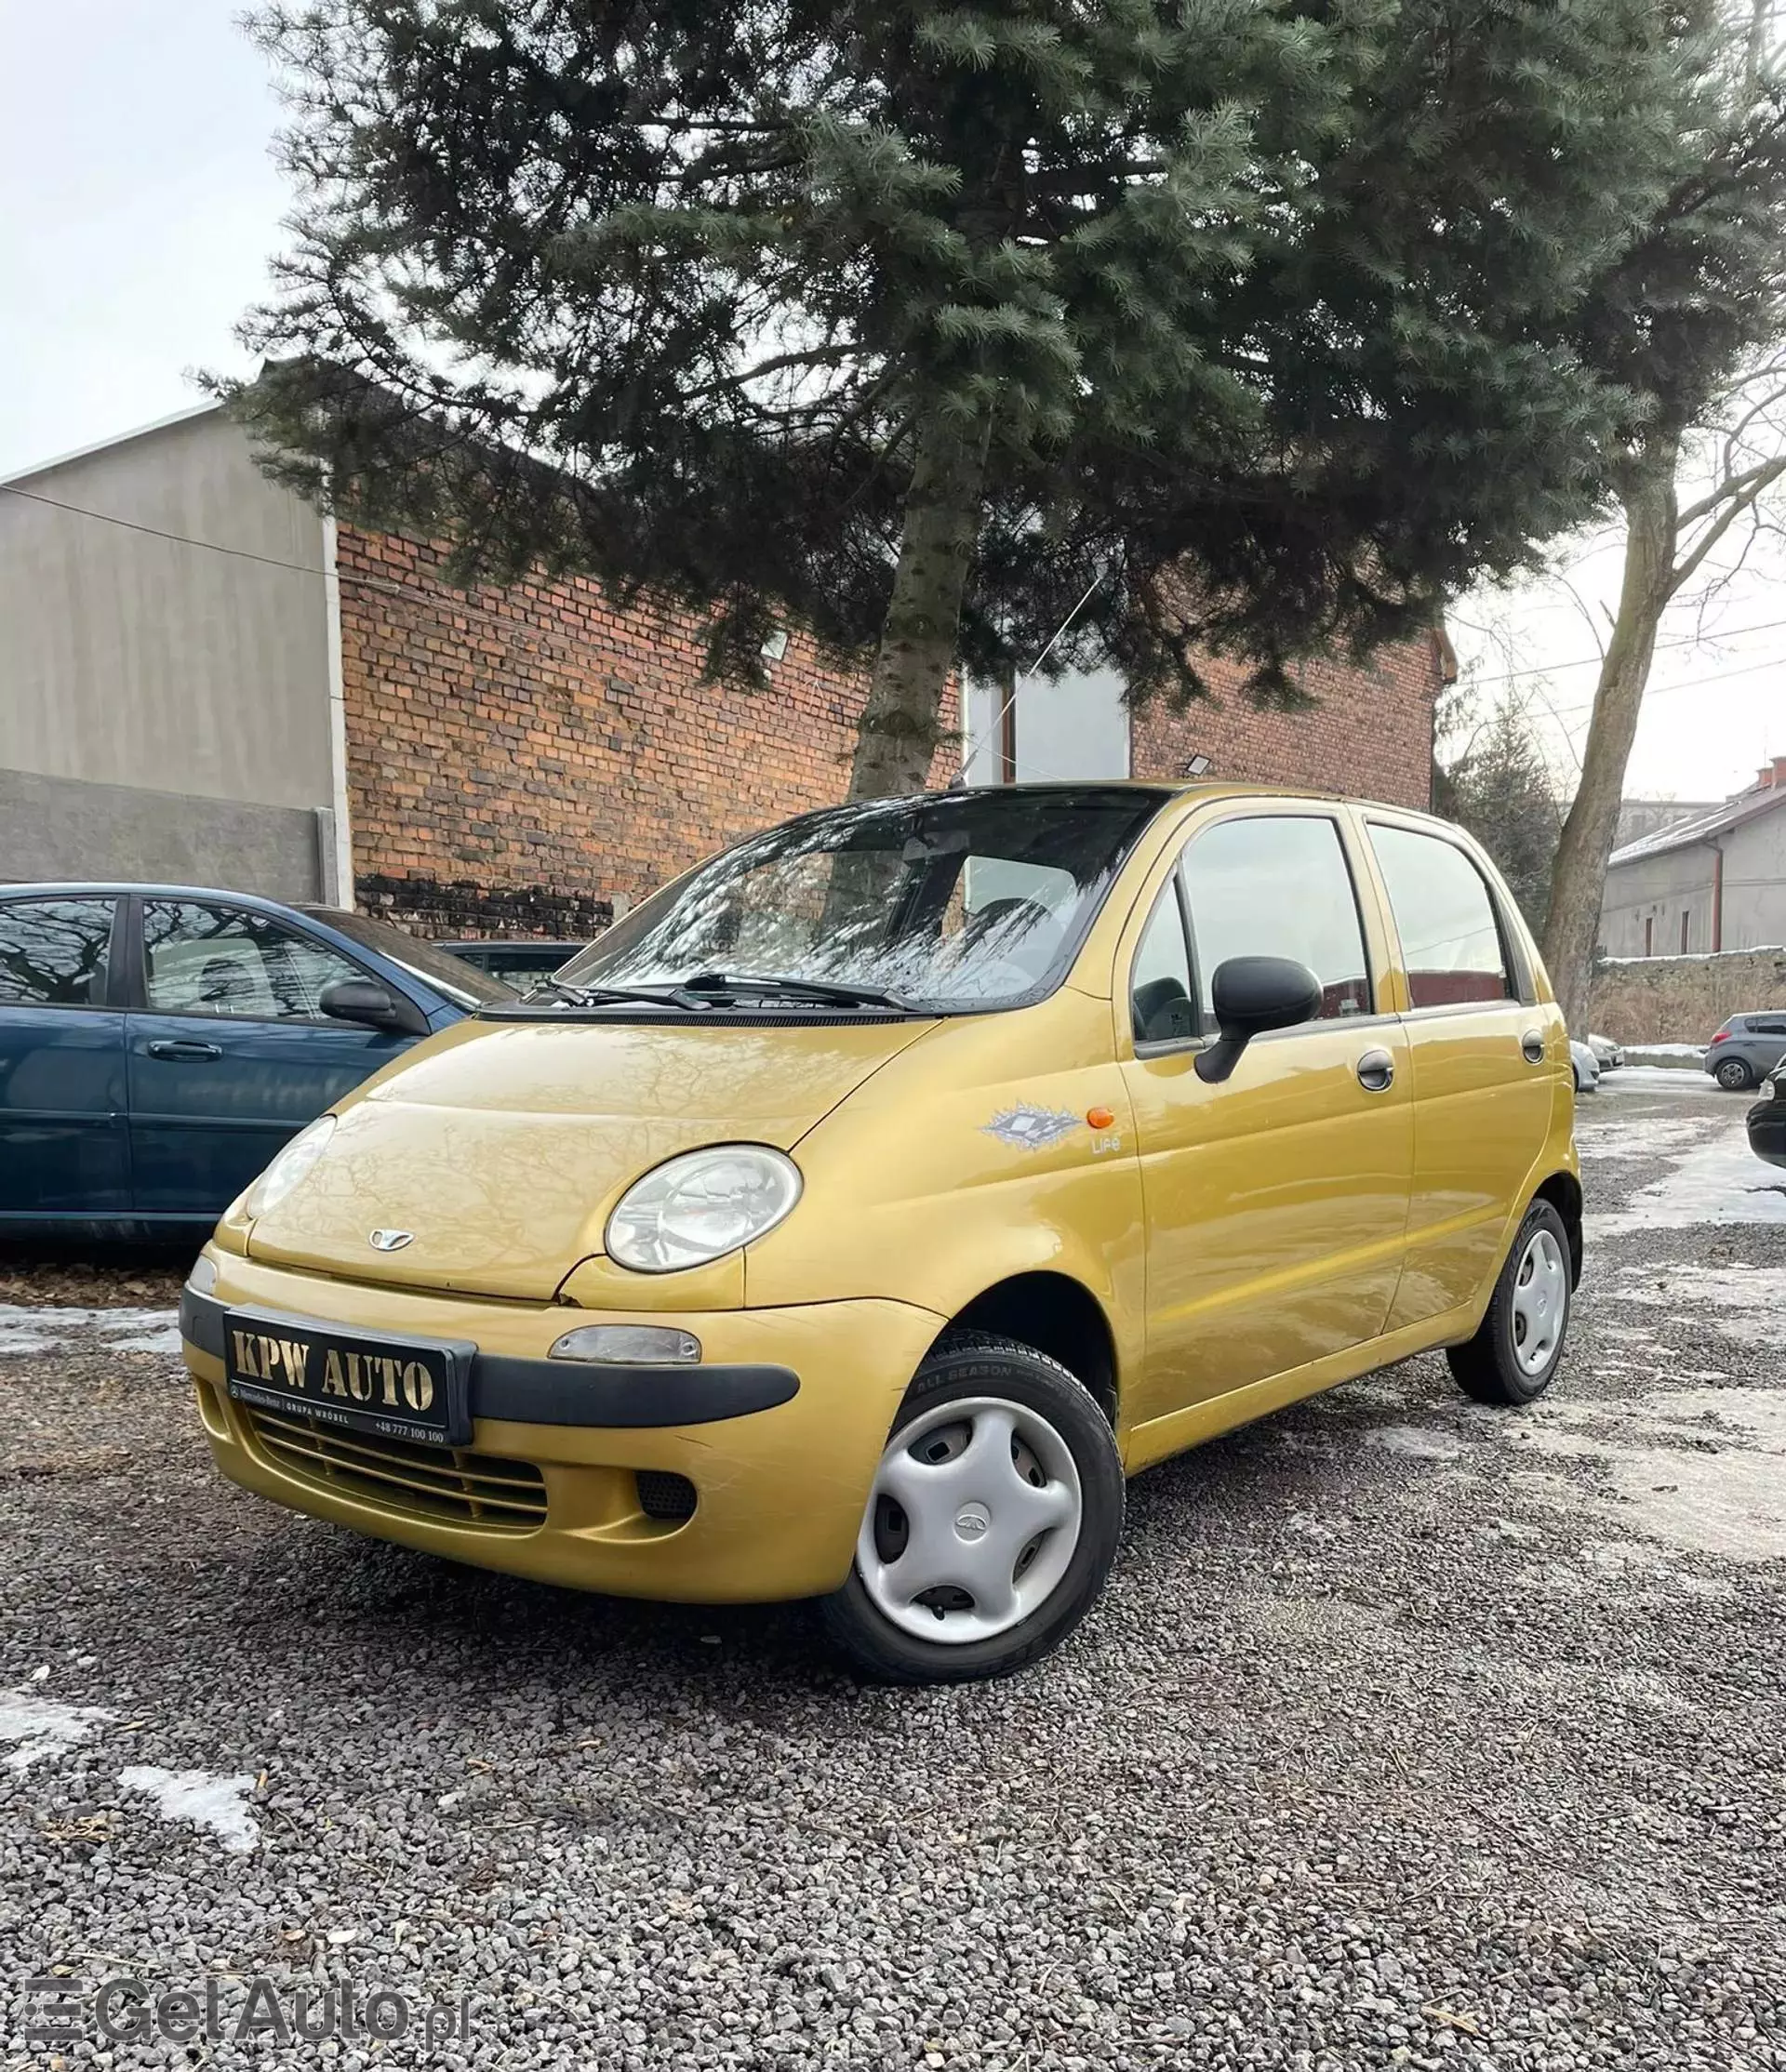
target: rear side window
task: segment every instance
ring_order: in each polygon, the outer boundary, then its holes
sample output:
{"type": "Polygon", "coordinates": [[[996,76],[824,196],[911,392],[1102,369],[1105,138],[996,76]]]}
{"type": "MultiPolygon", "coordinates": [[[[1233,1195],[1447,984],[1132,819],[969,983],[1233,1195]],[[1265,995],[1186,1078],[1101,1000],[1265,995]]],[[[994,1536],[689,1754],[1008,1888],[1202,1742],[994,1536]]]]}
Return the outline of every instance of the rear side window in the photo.
{"type": "Polygon", "coordinates": [[[102,1003],[114,901],[75,898],[0,903],[0,1004],[90,1005],[102,1003]]]}
{"type": "Polygon", "coordinates": [[[1192,840],[1181,866],[1190,915],[1202,1011],[1206,1026],[1213,1026],[1212,979],[1217,968],[1231,957],[1269,955],[1292,959],[1311,968],[1322,985],[1322,1019],[1369,1013],[1373,1004],[1369,970],[1354,890],[1337,824],[1323,816],[1242,818],[1220,824],[1192,840]]]}
{"type": "Polygon", "coordinates": [[[1517,996],[1492,900],[1482,874],[1461,850],[1443,839],[1414,830],[1372,824],[1368,834],[1385,882],[1401,945],[1412,1008],[1437,1007],[1502,1000],[1517,996]]]}

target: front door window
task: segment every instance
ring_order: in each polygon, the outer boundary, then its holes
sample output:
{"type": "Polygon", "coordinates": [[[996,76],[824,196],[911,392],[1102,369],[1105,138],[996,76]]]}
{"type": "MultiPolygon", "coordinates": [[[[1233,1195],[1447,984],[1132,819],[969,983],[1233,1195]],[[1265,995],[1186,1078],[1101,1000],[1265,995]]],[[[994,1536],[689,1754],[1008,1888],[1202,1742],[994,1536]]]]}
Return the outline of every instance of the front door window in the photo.
{"type": "Polygon", "coordinates": [[[143,910],[145,994],[151,1013],[197,1015],[267,1020],[315,1020],[324,1018],[320,1002],[324,990],[340,980],[363,978],[365,974],[343,955],[257,912],[187,900],[148,900],[143,910]]]}
{"type": "Polygon", "coordinates": [[[1373,1003],[1369,969],[1357,902],[1337,822],[1322,815],[1245,817],[1219,824],[1190,843],[1182,864],[1205,1025],[1213,1026],[1212,980],[1218,966],[1233,956],[1268,955],[1291,959],[1312,969],[1322,985],[1321,1019],[1370,1014],[1373,1003]]]}

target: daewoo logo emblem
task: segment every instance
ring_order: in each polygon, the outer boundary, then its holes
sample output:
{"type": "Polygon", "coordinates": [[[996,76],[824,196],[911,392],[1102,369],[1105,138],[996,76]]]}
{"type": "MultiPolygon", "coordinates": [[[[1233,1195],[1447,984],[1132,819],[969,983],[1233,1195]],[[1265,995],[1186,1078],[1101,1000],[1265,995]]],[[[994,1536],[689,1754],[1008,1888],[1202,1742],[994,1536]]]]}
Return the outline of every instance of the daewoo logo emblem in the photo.
{"type": "Polygon", "coordinates": [[[413,1242],[414,1233],[407,1230],[390,1229],[375,1229],[369,1234],[369,1242],[372,1248],[381,1253],[392,1253],[406,1247],[413,1242]]]}

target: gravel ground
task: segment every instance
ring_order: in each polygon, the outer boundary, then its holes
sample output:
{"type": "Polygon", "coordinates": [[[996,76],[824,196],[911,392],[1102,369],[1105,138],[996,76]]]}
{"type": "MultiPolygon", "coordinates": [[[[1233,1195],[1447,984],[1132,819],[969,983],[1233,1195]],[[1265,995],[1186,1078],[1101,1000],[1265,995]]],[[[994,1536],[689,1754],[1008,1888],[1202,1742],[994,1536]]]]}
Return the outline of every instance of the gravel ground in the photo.
{"type": "Polygon", "coordinates": [[[0,1252],[0,1305],[120,1307],[140,1305],[177,1306],[181,1286],[199,1247],[193,1243],[119,1247],[107,1252],[72,1246],[12,1247],[0,1252]]]}
{"type": "MultiPolygon", "coordinates": [[[[1786,2067],[1786,1801],[1780,1638],[1786,1548],[1786,1176],[1741,1161],[1741,1103],[1675,1073],[1614,1073],[1580,1122],[1596,1232],[1570,1355],[1552,1398],[1523,1415],[1467,1405],[1438,1358],[1412,1361],[1153,1471],[1134,1484],[1127,1543],[1107,1600],[1065,1652],[1008,1684],[917,1694],[858,1689],[825,1663],[796,1608],[726,1614],[593,1600],[455,1569],[283,1514],[211,1479],[175,1361],[73,1323],[60,1345],[0,1359],[12,1413],[1,1428],[0,1727],[25,1740],[0,1773],[0,1939],[14,1976],[54,1964],[88,1985],[122,1972],[181,1987],[214,1972],[333,1980],[471,2005],[468,2041],[327,2045],[228,2040],[187,2053],[204,2064],[1005,2068],[1112,2067],[1786,2067]]],[[[0,2014],[0,2063],[38,2065],[11,2006],[0,2014]]],[[[168,2063],[167,2044],[126,2045],[68,2063],[168,2063]]]]}

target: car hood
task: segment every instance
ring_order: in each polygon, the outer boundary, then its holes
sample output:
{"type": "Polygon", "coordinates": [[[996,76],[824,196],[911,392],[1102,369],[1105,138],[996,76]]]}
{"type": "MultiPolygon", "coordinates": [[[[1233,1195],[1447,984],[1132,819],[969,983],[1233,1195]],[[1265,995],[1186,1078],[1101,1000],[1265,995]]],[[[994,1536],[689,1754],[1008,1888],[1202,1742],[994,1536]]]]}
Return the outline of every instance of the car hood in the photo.
{"type": "Polygon", "coordinates": [[[463,1022],[420,1046],[401,1064],[344,1103],[326,1152],[301,1183],[250,1227],[247,1244],[253,1258],[379,1282],[547,1301],[576,1264],[601,1252],[606,1216],[627,1186],[668,1157],[713,1143],[755,1141],[788,1149],[883,1064],[935,1024],[906,1020],[797,1027],[639,1025],[595,1022],[463,1022]],[[373,1230],[410,1232],[400,1249],[384,1252],[370,1243],[373,1230]]]}

